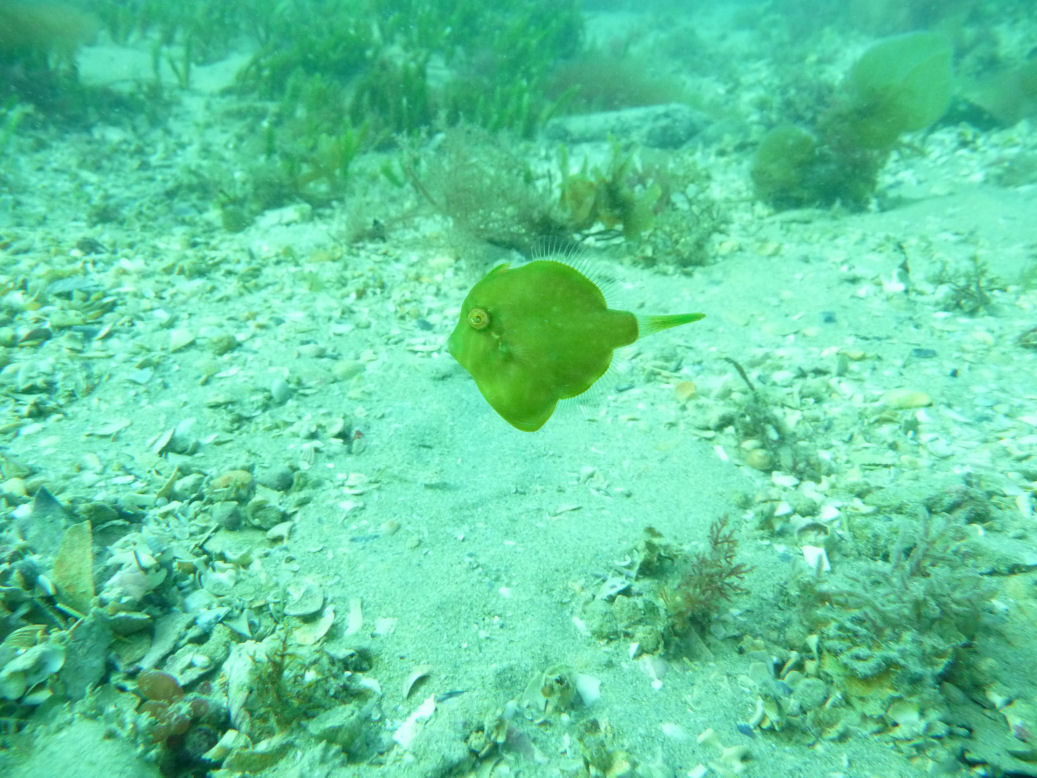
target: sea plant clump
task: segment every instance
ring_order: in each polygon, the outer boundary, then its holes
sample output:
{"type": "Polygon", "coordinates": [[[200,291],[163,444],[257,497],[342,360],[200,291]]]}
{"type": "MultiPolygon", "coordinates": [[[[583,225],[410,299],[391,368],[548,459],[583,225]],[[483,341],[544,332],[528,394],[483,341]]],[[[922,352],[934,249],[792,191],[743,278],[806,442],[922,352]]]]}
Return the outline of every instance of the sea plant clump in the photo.
{"type": "Polygon", "coordinates": [[[779,209],[840,203],[852,208],[862,208],[877,188],[878,175],[903,133],[925,129],[945,114],[951,98],[951,44],[941,33],[917,32],[881,40],[868,49],[852,66],[833,105],[821,117],[814,129],[782,124],[765,135],[754,158],[751,173],[758,197],[779,209]]]}
{"type": "Polygon", "coordinates": [[[98,25],[94,17],[73,7],[60,3],[2,2],[0,6],[0,104],[14,99],[30,103],[48,112],[70,115],[80,110],[84,94],[77,81],[74,54],[77,48],[91,39],[98,25]]]}
{"type": "Polygon", "coordinates": [[[286,85],[294,78],[320,75],[339,84],[345,92],[337,105],[343,117],[355,125],[370,125],[374,139],[394,133],[412,133],[440,123],[448,126],[468,121],[490,130],[509,129],[528,136],[549,116],[553,105],[543,88],[554,63],[577,52],[582,44],[582,17],[574,1],[518,0],[502,8],[471,0],[436,2],[429,0],[369,0],[346,6],[333,0],[305,0],[258,10],[261,47],[238,75],[238,89],[270,99],[286,99],[286,85]],[[440,68],[435,78],[430,72],[433,62],[440,68]]]}
{"type": "MultiPolygon", "coordinates": [[[[946,729],[937,723],[947,703],[942,697],[942,682],[955,675],[958,683],[969,676],[970,649],[983,625],[985,609],[996,587],[968,563],[972,553],[964,523],[957,513],[934,514],[917,505],[918,517],[899,516],[899,531],[893,543],[857,543],[858,548],[873,548],[868,557],[841,560],[838,574],[813,575],[794,584],[807,628],[818,636],[819,668],[860,711],[884,727],[894,723],[888,713],[892,700],[913,699],[926,714],[929,735],[946,729]]],[[[869,514],[867,532],[879,532],[884,522],[869,514]]]]}
{"type": "Polygon", "coordinates": [[[721,606],[735,596],[747,592],[741,583],[752,568],[736,560],[738,543],[733,530],[728,527],[728,516],[723,516],[712,523],[709,530],[707,551],[688,555],[683,564],[684,572],[676,583],[662,589],[660,593],[669,613],[674,634],[681,635],[696,626],[704,626],[714,617],[721,606]]]}
{"type": "Polygon", "coordinates": [[[742,583],[753,568],[737,560],[737,540],[724,515],[712,522],[704,551],[693,551],[668,541],[653,527],[646,528],[644,536],[617,569],[584,604],[582,615],[592,635],[603,640],[625,639],[635,645],[639,653],[656,654],[666,651],[685,654],[704,634],[703,630],[718,617],[726,604],[747,591],[742,583]]]}
{"type": "Polygon", "coordinates": [[[472,125],[462,125],[448,130],[432,151],[419,157],[417,153],[409,153],[403,169],[420,195],[464,233],[482,241],[530,255],[539,241],[562,245],[571,238],[571,233],[543,180],[538,177],[528,161],[488,132],[472,125]]]}

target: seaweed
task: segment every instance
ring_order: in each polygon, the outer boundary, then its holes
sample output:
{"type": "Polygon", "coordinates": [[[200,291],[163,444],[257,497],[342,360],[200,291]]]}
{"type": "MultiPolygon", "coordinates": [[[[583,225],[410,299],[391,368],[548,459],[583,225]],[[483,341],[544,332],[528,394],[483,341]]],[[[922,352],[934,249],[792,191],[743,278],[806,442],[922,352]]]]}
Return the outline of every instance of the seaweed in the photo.
{"type": "Polygon", "coordinates": [[[639,165],[632,151],[625,151],[614,138],[611,144],[611,156],[607,168],[591,167],[587,158],[575,173],[571,169],[567,148],[563,146],[560,151],[559,167],[562,177],[560,185],[560,205],[570,228],[575,232],[587,232],[600,224],[607,231],[619,230],[626,239],[634,239],[654,226],[656,208],[664,191],[659,183],[647,175],[643,167],[639,165]]]}
{"type": "Polygon", "coordinates": [[[792,474],[804,480],[818,480],[822,472],[822,463],[816,452],[806,439],[800,438],[785,422],[766,395],[757,388],[741,365],[732,358],[724,357],[734,368],[749,390],[749,396],[740,406],[734,417],[734,427],[745,453],[746,463],[756,469],[768,472],[778,470],[792,474]]]}
{"type": "Polygon", "coordinates": [[[738,542],[725,514],[710,525],[707,551],[690,555],[685,563],[686,570],[674,586],[662,588],[660,595],[670,615],[672,632],[678,636],[687,633],[691,628],[705,626],[716,614],[722,604],[737,595],[747,593],[741,583],[752,568],[736,561],[738,542]]]}
{"type": "Polygon", "coordinates": [[[511,144],[499,142],[488,132],[469,124],[447,130],[434,153],[426,155],[422,165],[415,152],[406,153],[403,165],[404,172],[420,195],[464,232],[489,244],[516,250],[529,256],[541,240],[562,245],[571,239],[571,231],[543,183],[539,181],[527,161],[510,150],[511,144]]]}
{"type": "Polygon", "coordinates": [[[726,515],[710,524],[706,551],[693,552],[669,542],[655,528],[647,527],[644,536],[622,562],[617,563],[617,574],[611,575],[603,582],[598,592],[584,603],[582,614],[592,635],[603,640],[628,639],[640,654],[657,654],[664,651],[685,655],[694,651],[696,643],[701,643],[702,631],[719,615],[725,603],[749,591],[742,583],[753,568],[737,560],[738,541],[726,515]]]}
{"type": "Polygon", "coordinates": [[[778,209],[839,203],[854,209],[862,209],[876,190],[879,174],[903,133],[925,129],[944,115],[951,100],[951,46],[945,36],[930,32],[917,32],[880,40],[871,46],[852,66],[833,104],[823,114],[811,130],[788,123],[774,128],[763,137],[753,161],[751,175],[758,197],[778,209]]]}
{"type": "MultiPolygon", "coordinates": [[[[818,636],[818,668],[864,714],[884,726],[892,726],[897,719],[890,702],[907,699],[924,713],[921,734],[938,737],[947,727],[939,719],[946,705],[943,682],[953,675],[957,684],[967,683],[974,664],[971,648],[985,622],[983,614],[997,587],[967,563],[972,554],[963,519],[957,514],[932,513],[919,504],[914,517],[898,516],[899,529],[893,543],[857,544],[861,548],[873,547],[870,558],[842,560],[839,576],[814,573],[794,584],[805,625],[818,636]]],[[[881,532],[882,522],[869,515],[865,531],[881,532]]]]}
{"type": "Polygon", "coordinates": [[[968,316],[975,316],[990,310],[992,303],[991,292],[1001,287],[990,275],[987,264],[976,255],[972,255],[966,267],[953,271],[944,264],[937,275],[937,282],[945,287],[940,299],[941,308],[946,311],[961,312],[968,316]]]}
{"type": "Polygon", "coordinates": [[[582,40],[582,16],[573,0],[557,3],[544,0],[518,0],[501,9],[470,0],[437,3],[424,0],[365,0],[358,8],[324,0],[305,0],[256,11],[263,22],[255,26],[262,45],[237,78],[238,89],[270,99],[283,99],[286,85],[293,77],[319,74],[338,83],[348,92],[341,109],[354,124],[368,124],[376,134],[416,133],[437,124],[445,127],[469,122],[491,130],[508,129],[528,138],[558,107],[543,87],[555,61],[578,50],[582,40]],[[433,77],[428,70],[431,60],[446,66],[433,77]]]}

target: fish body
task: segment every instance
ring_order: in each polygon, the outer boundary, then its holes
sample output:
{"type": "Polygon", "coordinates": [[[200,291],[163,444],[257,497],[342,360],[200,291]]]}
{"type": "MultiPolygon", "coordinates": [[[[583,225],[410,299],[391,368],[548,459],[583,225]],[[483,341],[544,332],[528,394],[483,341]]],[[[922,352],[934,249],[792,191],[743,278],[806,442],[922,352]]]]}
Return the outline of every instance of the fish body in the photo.
{"type": "Polygon", "coordinates": [[[484,398],[505,420],[522,431],[536,431],[551,417],[559,400],[577,396],[591,387],[608,369],[615,349],[633,343],[642,335],[701,319],[701,313],[639,318],[630,312],[610,309],[600,289],[573,266],[553,260],[541,259],[513,268],[508,262],[497,266],[472,288],[462,305],[459,322],[447,341],[450,353],[471,374],[484,398]]]}

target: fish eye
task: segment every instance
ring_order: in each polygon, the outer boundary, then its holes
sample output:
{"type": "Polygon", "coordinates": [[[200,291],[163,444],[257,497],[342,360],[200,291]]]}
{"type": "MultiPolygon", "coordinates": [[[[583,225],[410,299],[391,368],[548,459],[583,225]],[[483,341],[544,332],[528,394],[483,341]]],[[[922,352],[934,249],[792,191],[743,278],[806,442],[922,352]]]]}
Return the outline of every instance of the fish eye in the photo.
{"type": "Polygon", "coordinates": [[[476,307],[469,310],[467,316],[467,320],[470,326],[476,330],[483,330],[489,325],[490,321],[489,313],[483,308],[476,307]]]}

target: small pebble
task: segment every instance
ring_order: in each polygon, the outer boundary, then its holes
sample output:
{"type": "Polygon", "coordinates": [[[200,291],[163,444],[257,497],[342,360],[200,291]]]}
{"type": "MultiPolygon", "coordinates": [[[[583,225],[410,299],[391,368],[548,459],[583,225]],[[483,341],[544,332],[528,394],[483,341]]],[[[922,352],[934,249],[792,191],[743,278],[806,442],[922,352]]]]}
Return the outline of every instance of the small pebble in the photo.
{"type": "Polygon", "coordinates": [[[918,408],[932,405],[932,398],[926,393],[920,390],[904,389],[893,389],[884,394],[882,400],[882,404],[889,408],[896,409],[907,409],[918,408]]]}
{"type": "Polygon", "coordinates": [[[279,405],[283,404],[291,397],[292,391],[291,386],[282,378],[278,377],[273,380],[270,389],[271,397],[275,403],[279,405]]]}
{"type": "Polygon", "coordinates": [[[242,519],[242,515],[237,503],[230,501],[221,501],[214,504],[212,511],[213,519],[221,526],[229,530],[236,530],[241,527],[242,519]]]}
{"type": "Polygon", "coordinates": [[[294,482],[294,473],[290,468],[282,466],[283,467],[274,467],[262,474],[259,480],[260,484],[276,491],[283,492],[289,491],[292,487],[294,482]]]}
{"type": "Polygon", "coordinates": [[[188,346],[194,342],[195,338],[194,333],[189,330],[181,328],[175,328],[170,330],[169,351],[175,352],[188,346]]]}
{"type": "Polygon", "coordinates": [[[915,348],[911,350],[911,355],[916,358],[923,359],[935,358],[937,354],[936,350],[929,348],[915,348]]]}

